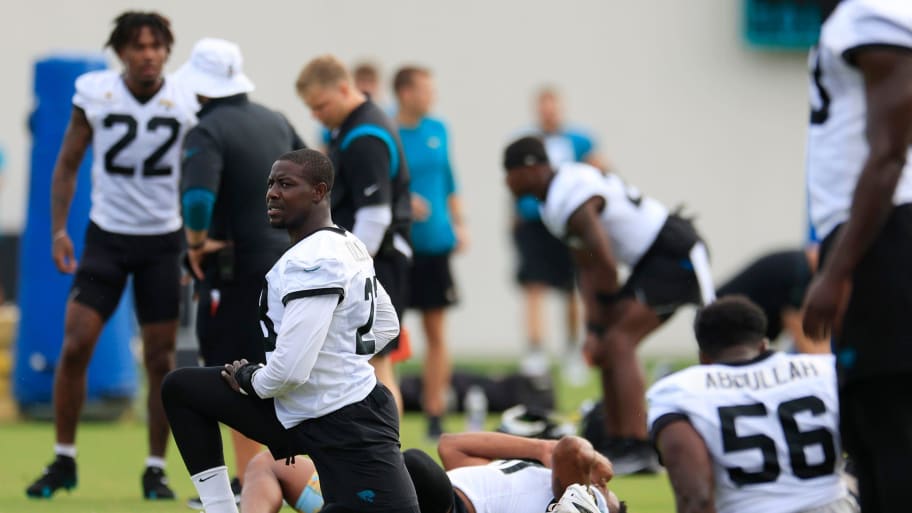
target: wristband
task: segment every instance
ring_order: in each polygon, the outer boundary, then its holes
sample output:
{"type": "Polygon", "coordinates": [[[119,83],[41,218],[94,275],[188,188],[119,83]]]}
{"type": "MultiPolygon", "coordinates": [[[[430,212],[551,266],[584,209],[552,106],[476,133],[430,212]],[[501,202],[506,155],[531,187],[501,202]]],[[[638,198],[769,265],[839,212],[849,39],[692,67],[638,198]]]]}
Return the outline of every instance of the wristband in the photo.
{"type": "Polygon", "coordinates": [[[234,376],[236,381],[239,385],[241,390],[245,395],[249,395],[254,397],[258,397],[252,385],[252,380],[254,373],[264,366],[258,363],[248,363],[241,367],[236,371],[234,376]]]}
{"type": "Polygon", "coordinates": [[[188,245],[187,246],[189,250],[197,250],[202,249],[205,245],[206,239],[203,239],[203,240],[197,243],[192,243],[194,244],[188,243],[188,245]]]}
{"type": "Polygon", "coordinates": [[[62,229],[55,232],[52,236],[52,242],[54,242],[57,240],[67,236],[67,232],[66,229],[62,229]]]}

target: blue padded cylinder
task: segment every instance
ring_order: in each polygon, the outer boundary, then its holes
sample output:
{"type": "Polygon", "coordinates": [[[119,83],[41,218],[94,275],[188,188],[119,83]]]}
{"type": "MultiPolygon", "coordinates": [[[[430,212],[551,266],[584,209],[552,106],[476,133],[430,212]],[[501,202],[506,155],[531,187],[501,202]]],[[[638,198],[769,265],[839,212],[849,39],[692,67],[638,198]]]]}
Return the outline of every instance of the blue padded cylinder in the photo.
{"type": "MultiPolygon", "coordinates": [[[[19,291],[20,319],[16,341],[13,375],[13,394],[22,412],[49,411],[52,395],[54,371],[62,343],[65,307],[73,277],[57,271],[50,254],[50,184],[55,161],[71,114],[75,79],[83,73],[108,67],[102,55],[55,55],[37,61],[35,65],[34,85],[36,107],[29,120],[32,135],[31,168],[26,226],[21,241],[19,291]]],[[[137,370],[130,348],[130,341],[135,331],[131,293],[127,289],[120,305],[103,330],[88,371],[88,393],[85,411],[93,411],[93,403],[123,403],[135,396],[137,389],[137,370]]],[[[77,188],[70,210],[67,229],[74,242],[77,258],[81,258],[90,205],[91,177],[91,148],[79,169],[77,188]]]]}

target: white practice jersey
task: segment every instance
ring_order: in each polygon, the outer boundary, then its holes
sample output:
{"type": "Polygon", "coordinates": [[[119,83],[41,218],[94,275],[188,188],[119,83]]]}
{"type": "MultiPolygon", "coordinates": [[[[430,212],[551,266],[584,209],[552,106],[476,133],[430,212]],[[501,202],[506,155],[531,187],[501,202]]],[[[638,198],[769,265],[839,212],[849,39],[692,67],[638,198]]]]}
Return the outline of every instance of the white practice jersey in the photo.
{"type": "MultiPolygon", "coordinates": [[[[552,470],[535,463],[523,460],[495,460],[485,465],[461,467],[446,472],[454,488],[461,490],[472,503],[477,513],[532,512],[543,512],[552,500],[552,470]]],[[[597,503],[601,512],[607,512],[606,500],[599,491],[595,490],[597,503]]]]}
{"type": "Polygon", "coordinates": [[[559,167],[548,189],[546,198],[540,206],[541,220],[553,235],[562,240],[567,240],[567,224],[572,214],[589,199],[597,196],[604,199],[605,205],[600,215],[601,223],[609,236],[616,258],[625,265],[632,267],[650,247],[667,219],[668,211],[661,203],[640,193],[635,187],[630,186],[614,174],[603,175],[597,168],[583,163],[564,163],[559,167]]]}
{"type": "MultiPolygon", "coordinates": [[[[861,72],[847,58],[853,51],[868,45],[887,45],[912,49],[912,2],[905,0],[846,0],[839,5],[822,27],[819,45],[810,53],[809,64],[811,71],[810,92],[812,108],[807,147],[807,171],[810,217],[818,236],[822,239],[840,224],[848,220],[854,190],[869,152],[866,136],[866,105],[864,81],[861,72]]],[[[893,203],[897,205],[912,202],[912,148],[905,169],[894,194],[893,203]]]]}
{"type": "Polygon", "coordinates": [[[307,419],[322,416],[365,398],[376,385],[376,377],[368,360],[398,333],[398,323],[388,295],[376,279],[373,262],[363,243],[350,233],[339,227],[319,229],[287,250],[266,275],[266,284],[260,298],[261,325],[265,337],[267,365],[254,374],[252,384],[259,397],[273,397],[278,418],[287,429],[307,419]],[[319,307],[301,311],[294,308],[301,304],[319,307]]]}
{"type": "Polygon", "coordinates": [[[807,355],[772,352],[745,364],[731,365],[719,364],[694,366],[671,375],[655,383],[646,394],[649,404],[648,423],[654,437],[669,419],[686,417],[707,444],[714,467],[716,508],[719,513],[794,513],[823,505],[847,496],[847,491],[840,475],[843,464],[838,424],[839,417],[834,357],[830,355],[807,355]]]}
{"type": "Polygon", "coordinates": [[[73,104],[84,111],[92,130],[93,167],[90,219],[105,231],[122,234],[149,235],[169,233],[179,229],[182,225],[179,202],[181,147],[185,134],[196,122],[197,101],[183,88],[178,87],[174,80],[166,79],[157,94],[142,104],[130,93],[118,71],[107,70],[86,73],[77,79],[73,104]]]}

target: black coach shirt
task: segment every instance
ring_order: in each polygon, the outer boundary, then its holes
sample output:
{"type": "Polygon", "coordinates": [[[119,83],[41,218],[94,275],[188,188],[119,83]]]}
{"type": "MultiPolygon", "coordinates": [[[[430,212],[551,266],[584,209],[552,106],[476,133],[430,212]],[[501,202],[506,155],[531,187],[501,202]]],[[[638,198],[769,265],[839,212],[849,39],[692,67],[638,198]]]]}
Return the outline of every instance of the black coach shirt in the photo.
{"type": "Polygon", "coordinates": [[[768,319],[766,338],[773,342],[779,335],[782,329],[782,309],[789,308],[799,310],[802,306],[804,296],[812,276],[806,253],[802,250],[786,250],[765,255],[754,262],[718,289],[717,294],[720,297],[733,294],[742,294],[760,306],[768,319]]]}
{"type": "Polygon", "coordinates": [[[249,100],[245,93],[234,96],[211,100],[204,105],[199,114],[199,124],[189,131],[184,142],[182,193],[195,188],[207,189],[216,195],[209,235],[213,239],[233,241],[235,272],[243,275],[258,274],[262,277],[289,245],[286,231],[272,228],[266,215],[265,196],[267,179],[275,159],[283,153],[306,147],[304,143],[285,118],[281,114],[249,100]]]}
{"type": "Polygon", "coordinates": [[[381,254],[390,249],[393,234],[400,234],[407,242],[411,216],[409,189],[409,173],[397,129],[388,116],[372,101],[368,100],[350,113],[338,130],[333,131],[329,152],[336,174],[331,198],[333,221],[351,232],[355,221],[355,214],[360,208],[381,205],[390,205],[392,210],[392,222],[388,229],[379,253],[381,254]]]}

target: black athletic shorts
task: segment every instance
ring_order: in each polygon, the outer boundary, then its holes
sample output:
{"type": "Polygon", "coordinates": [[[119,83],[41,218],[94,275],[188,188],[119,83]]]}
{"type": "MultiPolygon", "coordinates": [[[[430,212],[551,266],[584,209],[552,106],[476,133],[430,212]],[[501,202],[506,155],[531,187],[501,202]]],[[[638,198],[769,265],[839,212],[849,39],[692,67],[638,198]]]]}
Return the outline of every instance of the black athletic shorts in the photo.
{"type": "Polygon", "coordinates": [[[287,430],[277,418],[273,399],[262,399],[233,392],[220,375],[221,367],[186,367],[170,372],[162,386],[162,398],[174,436],[190,475],[225,463],[219,429],[222,423],[267,446],[275,459],[279,460],[298,455],[308,455],[312,460],[320,477],[322,494],[327,505],[334,503],[352,511],[379,513],[419,513],[417,498],[400,451],[398,410],[391,393],[380,383],[362,400],[343,407],[322,417],[306,420],[287,430]]]}
{"type": "Polygon", "coordinates": [[[694,261],[691,257],[691,251],[698,244],[704,244],[690,221],[673,214],[668,218],[651,246],[636,264],[620,292],[621,297],[632,297],[650,306],[664,320],[670,318],[678,308],[686,304],[702,305],[703,301],[703,290],[714,291],[712,283],[705,283],[702,289],[698,277],[697,266],[706,267],[704,275],[708,281],[708,261],[694,261]]]}
{"type": "MultiPolygon", "coordinates": [[[[374,258],[374,267],[377,278],[389,295],[400,322],[408,302],[409,289],[410,259],[396,249],[385,250],[374,258]]],[[[399,342],[398,336],[376,355],[385,355],[398,348],[399,342]]]]}
{"type": "Polygon", "coordinates": [[[181,230],[162,235],[130,235],[111,233],[90,222],[86,232],[84,249],[71,290],[71,299],[95,310],[106,320],[112,315],[118,304],[126,284],[128,276],[132,275],[136,313],[140,324],[177,320],[179,310],[180,284],[179,258],[183,247],[183,234],[181,230]]]}
{"type": "Polygon", "coordinates": [[[912,457],[912,373],[902,373],[856,381],[843,387],[840,392],[840,424],[843,446],[853,462],[858,481],[861,509],[866,513],[906,512],[912,502],[912,489],[909,485],[909,463],[912,457]]]}
{"type": "MultiPolygon", "coordinates": [[[[834,340],[840,383],[845,384],[868,377],[898,373],[912,373],[912,272],[912,203],[893,209],[882,230],[853,271],[851,296],[842,324],[842,331],[834,340]]],[[[825,238],[821,246],[821,268],[829,255],[829,251],[840,227],[825,238]]]]}
{"type": "Polygon", "coordinates": [[[410,279],[410,308],[421,310],[427,310],[443,308],[453,305],[458,301],[457,293],[450,266],[450,253],[436,254],[420,254],[416,253],[413,258],[410,279]]]}
{"type": "Polygon", "coordinates": [[[541,221],[537,220],[532,221],[522,220],[515,226],[513,235],[518,254],[518,265],[517,280],[521,285],[532,284],[543,284],[568,293],[573,291],[575,284],[575,269],[570,251],[565,244],[550,233],[541,221]]]}
{"type": "Polygon", "coordinates": [[[365,399],[323,417],[306,421],[291,430],[296,442],[310,448],[308,454],[312,459],[320,478],[322,494],[327,503],[337,503],[357,511],[409,511],[409,496],[417,513],[417,497],[403,460],[400,448],[398,411],[394,398],[387,388],[379,383],[365,399]],[[395,501],[389,497],[399,497],[395,501]]]}
{"type": "Polygon", "coordinates": [[[245,357],[250,363],[265,363],[263,333],[261,329],[258,304],[261,291],[263,287],[263,277],[250,276],[239,278],[229,283],[222,283],[216,286],[208,281],[201,282],[198,289],[199,295],[196,326],[200,355],[207,366],[227,364],[245,357]]]}

